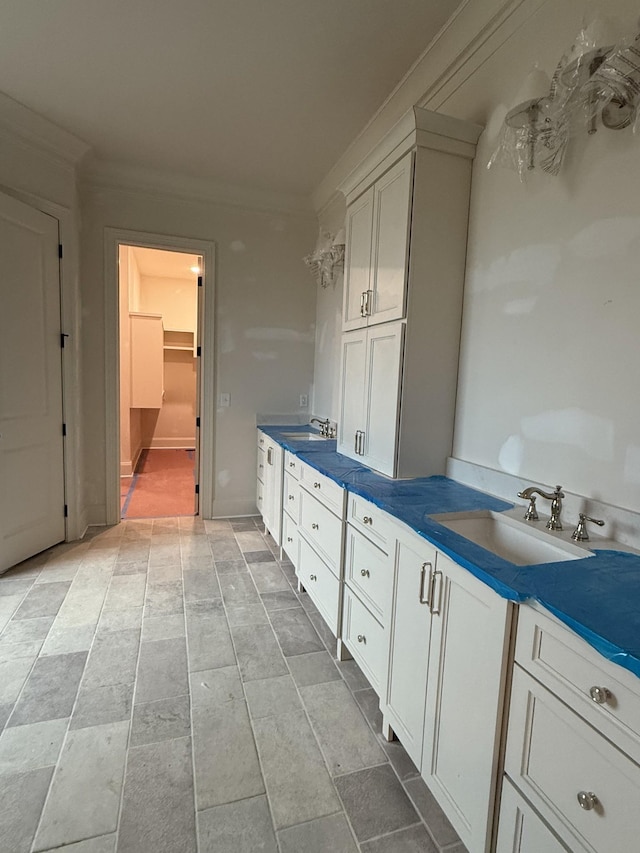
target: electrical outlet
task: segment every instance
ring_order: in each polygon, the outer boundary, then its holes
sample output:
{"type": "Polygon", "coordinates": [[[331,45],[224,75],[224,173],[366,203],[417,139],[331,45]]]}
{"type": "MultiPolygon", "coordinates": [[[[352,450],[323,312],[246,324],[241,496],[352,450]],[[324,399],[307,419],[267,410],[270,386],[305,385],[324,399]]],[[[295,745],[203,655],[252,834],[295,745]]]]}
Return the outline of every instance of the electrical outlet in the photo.
{"type": "Polygon", "coordinates": [[[308,405],[308,395],[306,394],[301,394],[299,398],[299,404],[301,408],[306,408],[308,405]]]}
{"type": "Polygon", "coordinates": [[[230,407],[230,393],[221,393],[219,396],[219,403],[220,407],[230,407]]]}

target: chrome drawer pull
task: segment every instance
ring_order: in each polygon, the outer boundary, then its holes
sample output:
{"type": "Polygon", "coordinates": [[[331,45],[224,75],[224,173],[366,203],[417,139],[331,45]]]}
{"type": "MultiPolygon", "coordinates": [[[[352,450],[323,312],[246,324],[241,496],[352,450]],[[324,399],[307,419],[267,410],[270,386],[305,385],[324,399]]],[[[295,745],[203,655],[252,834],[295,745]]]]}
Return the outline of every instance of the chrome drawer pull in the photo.
{"type": "Polygon", "coordinates": [[[295,496],[290,494],[289,496],[288,494],[288,499],[290,500],[294,500],[295,498],[295,496]]]}
{"type": "Polygon", "coordinates": [[[294,468],[295,466],[295,462],[289,462],[289,466],[290,468],[294,468]]]}
{"type": "Polygon", "coordinates": [[[360,634],[358,634],[357,637],[358,642],[361,643],[365,643],[366,645],[366,638],[364,635],[360,634]]]}
{"type": "Polygon", "coordinates": [[[361,576],[369,578],[370,576],[370,571],[367,569],[361,569],[361,576]]]}
{"type": "Polygon", "coordinates": [[[319,489],[321,488],[321,483],[319,482],[314,482],[314,488],[319,489]]]}
{"type": "Polygon", "coordinates": [[[601,687],[597,686],[592,686],[589,691],[591,699],[596,703],[602,705],[606,704],[611,697],[610,691],[606,688],[601,687]]]}
{"type": "Polygon", "coordinates": [[[371,517],[365,516],[363,518],[363,522],[366,526],[367,524],[371,525],[373,524],[373,520],[371,517]]]}
{"type": "Polygon", "coordinates": [[[592,792],[580,791],[577,795],[578,802],[581,808],[585,810],[590,810],[594,809],[597,804],[598,806],[598,799],[596,795],[592,792]]]}
{"type": "Polygon", "coordinates": [[[319,529],[319,525],[316,523],[312,523],[311,527],[312,527],[313,530],[317,530],[319,529]]]}
{"type": "Polygon", "coordinates": [[[310,575],[310,580],[313,581],[317,581],[317,576],[315,574],[311,574],[313,575],[310,575]]]}
{"type": "Polygon", "coordinates": [[[424,597],[427,567],[428,567],[430,573],[432,570],[432,564],[429,562],[424,562],[421,568],[420,576],[419,599],[419,603],[429,605],[429,599],[424,597]]]}

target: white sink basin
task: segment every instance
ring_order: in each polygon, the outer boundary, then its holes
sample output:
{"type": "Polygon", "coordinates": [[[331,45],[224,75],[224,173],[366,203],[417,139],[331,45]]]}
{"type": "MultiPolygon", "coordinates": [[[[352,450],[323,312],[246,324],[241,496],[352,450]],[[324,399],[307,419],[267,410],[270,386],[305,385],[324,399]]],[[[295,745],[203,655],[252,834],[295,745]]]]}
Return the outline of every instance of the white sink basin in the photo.
{"type": "Polygon", "coordinates": [[[578,559],[593,556],[592,552],[576,544],[557,538],[559,534],[553,534],[546,530],[543,521],[532,523],[525,522],[507,515],[490,511],[473,511],[475,512],[449,513],[430,516],[431,519],[498,556],[516,565],[532,565],[578,559]]]}
{"type": "Polygon", "coordinates": [[[308,441],[324,441],[328,438],[317,433],[307,432],[283,432],[281,434],[283,438],[291,440],[308,441]]]}

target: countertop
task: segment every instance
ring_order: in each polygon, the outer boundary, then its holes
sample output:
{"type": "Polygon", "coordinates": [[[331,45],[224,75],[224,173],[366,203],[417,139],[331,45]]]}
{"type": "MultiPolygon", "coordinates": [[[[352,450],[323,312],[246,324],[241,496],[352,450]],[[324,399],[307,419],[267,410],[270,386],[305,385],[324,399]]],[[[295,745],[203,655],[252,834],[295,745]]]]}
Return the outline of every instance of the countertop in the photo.
{"type": "Polygon", "coordinates": [[[404,523],[505,598],[521,602],[536,600],[607,658],[640,676],[640,555],[619,549],[614,543],[597,536],[585,544],[585,558],[531,566],[517,566],[495,555],[431,519],[434,514],[484,509],[502,512],[513,510],[513,504],[441,476],[400,480],[385,477],[336,452],[336,440],[315,441],[283,438],[282,433],[315,431],[306,426],[259,426],[263,431],[285,448],[351,492],[362,496],[404,523]]]}

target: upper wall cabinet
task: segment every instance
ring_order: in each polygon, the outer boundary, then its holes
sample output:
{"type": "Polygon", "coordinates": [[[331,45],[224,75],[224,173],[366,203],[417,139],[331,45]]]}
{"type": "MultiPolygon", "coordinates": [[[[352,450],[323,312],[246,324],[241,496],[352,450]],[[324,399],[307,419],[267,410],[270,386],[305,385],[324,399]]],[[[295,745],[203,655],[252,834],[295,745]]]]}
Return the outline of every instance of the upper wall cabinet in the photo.
{"type": "Polygon", "coordinates": [[[402,318],[405,314],[405,309],[410,207],[413,178],[413,155],[409,152],[348,208],[346,224],[347,250],[343,314],[343,327],[345,331],[402,318]]]}
{"type": "Polygon", "coordinates": [[[399,122],[341,187],[347,202],[347,245],[344,303],[339,451],[393,477],[408,477],[443,473],[452,445],[472,163],[481,127],[415,107],[399,122]],[[364,367],[372,332],[394,326],[398,321],[405,326],[403,339],[394,331],[400,349],[388,348],[394,357],[385,373],[364,367]],[[377,414],[369,416],[366,376],[372,377],[380,392],[377,414]],[[359,338],[358,330],[366,329],[368,337],[359,338]]]}

